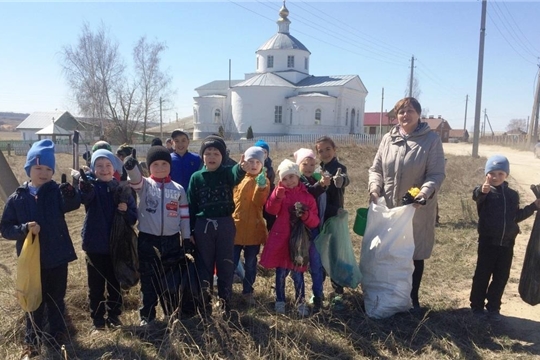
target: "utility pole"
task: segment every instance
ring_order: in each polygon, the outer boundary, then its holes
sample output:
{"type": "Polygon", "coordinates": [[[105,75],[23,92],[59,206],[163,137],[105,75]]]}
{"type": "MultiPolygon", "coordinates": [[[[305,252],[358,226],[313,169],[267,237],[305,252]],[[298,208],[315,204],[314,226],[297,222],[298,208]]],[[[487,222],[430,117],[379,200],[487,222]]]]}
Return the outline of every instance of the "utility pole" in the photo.
{"type": "MultiPolygon", "coordinates": [[[[540,97],[540,70],[539,68],[537,82],[537,86],[535,92],[533,107],[531,116],[529,124],[527,143],[527,148],[530,149],[534,138],[535,143],[538,139],[537,131],[538,129],[538,117],[540,97]]],[[[539,67],[540,68],[540,64],[539,67]]]]}
{"type": "Polygon", "coordinates": [[[162,103],[163,101],[161,96],[159,100],[160,108],[160,139],[163,139],[163,131],[162,110],[162,103]]]}
{"type": "Polygon", "coordinates": [[[382,139],[382,125],[383,113],[384,95],[384,86],[382,89],[381,106],[380,117],[380,121],[379,134],[382,139]]]}
{"type": "Polygon", "coordinates": [[[411,60],[411,69],[409,85],[409,97],[412,97],[413,89],[414,70],[414,55],[412,55],[411,60]]]}
{"type": "Polygon", "coordinates": [[[466,131],[467,115],[468,99],[468,95],[467,93],[466,98],[465,112],[464,121],[464,131],[466,131]]]}
{"type": "Polygon", "coordinates": [[[485,32],[486,16],[487,0],[482,0],[481,26],[480,33],[479,51],[478,64],[477,79],[476,100],[475,111],[474,130],[473,143],[472,156],[476,158],[478,157],[478,153],[480,124],[481,104],[482,91],[483,69],[484,52],[485,32]]]}

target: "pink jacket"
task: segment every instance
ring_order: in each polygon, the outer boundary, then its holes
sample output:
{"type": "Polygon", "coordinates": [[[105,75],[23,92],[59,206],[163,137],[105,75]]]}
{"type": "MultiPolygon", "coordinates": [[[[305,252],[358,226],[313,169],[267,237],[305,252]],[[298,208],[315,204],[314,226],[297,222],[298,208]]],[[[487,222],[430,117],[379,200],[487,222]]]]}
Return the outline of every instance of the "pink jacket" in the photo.
{"type": "Polygon", "coordinates": [[[267,212],[273,215],[277,215],[276,220],[269,234],[261,256],[260,264],[266,268],[285,268],[303,272],[308,268],[306,267],[295,267],[290,259],[289,246],[289,242],[291,230],[289,210],[296,202],[300,202],[305,205],[308,209],[302,218],[303,223],[310,228],[316,228],[319,224],[317,205],[313,196],[308,193],[307,189],[303,183],[299,182],[297,187],[290,189],[286,188],[284,198],[280,199],[276,198],[276,192],[279,187],[283,187],[280,182],[268,199],[265,206],[267,212]]]}

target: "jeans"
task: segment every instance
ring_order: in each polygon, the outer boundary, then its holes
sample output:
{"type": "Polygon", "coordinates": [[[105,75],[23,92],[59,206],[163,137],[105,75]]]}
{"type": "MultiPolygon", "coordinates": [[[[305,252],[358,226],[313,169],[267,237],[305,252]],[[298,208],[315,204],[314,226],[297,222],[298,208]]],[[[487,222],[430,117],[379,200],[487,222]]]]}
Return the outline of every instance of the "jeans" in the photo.
{"type": "Polygon", "coordinates": [[[243,289],[242,293],[247,295],[254,292],[253,286],[255,282],[257,271],[257,265],[258,261],[257,256],[260,250],[260,245],[234,245],[234,260],[235,268],[237,267],[239,262],[240,256],[242,249],[244,252],[244,262],[245,275],[243,281],[243,289]]]}
{"type": "Polygon", "coordinates": [[[300,272],[283,268],[276,268],[276,302],[285,302],[286,299],[285,294],[285,287],[286,279],[290,272],[294,283],[295,291],[295,299],[296,303],[300,303],[304,301],[305,295],[305,289],[304,276],[303,272],[300,272]]]}
{"type": "Polygon", "coordinates": [[[312,290],[314,297],[322,299],[323,297],[323,285],[325,277],[325,271],[322,264],[320,255],[315,245],[314,241],[310,241],[309,255],[310,265],[310,272],[312,279],[312,290]]]}

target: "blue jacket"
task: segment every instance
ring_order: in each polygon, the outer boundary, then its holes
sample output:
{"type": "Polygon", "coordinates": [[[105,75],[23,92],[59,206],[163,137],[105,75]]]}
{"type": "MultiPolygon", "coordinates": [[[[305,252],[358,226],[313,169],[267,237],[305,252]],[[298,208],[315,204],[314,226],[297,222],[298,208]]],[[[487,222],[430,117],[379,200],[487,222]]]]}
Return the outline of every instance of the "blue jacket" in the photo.
{"type": "Polygon", "coordinates": [[[17,257],[19,256],[27,234],[26,223],[34,221],[40,225],[40,257],[42,269],[50,269],[69,263],[77,258],[64,216],[66,212],[77,210],[80,206],[80,197],[78,193],[72,198],[64,198],[59,190],[59,186],[54,180],[42,185],[39,189],[36,197],[32,196],[29,191],[27,181],[22,185],[8,198],[0,223],[0,231],[5,239],[16,240],[17,257]]]}
{"type": "MultiPolygon", "coordinates": [[[[86,215],[81,233],[83,250],[89,253],[106,254],[110,254],[109,240],[114,217],[118,204],[115,200],[115,193],[119,187],[118,181],[114,179],[108,182],[104,182],[96,180],[91,180],[94,186],[92,191],[81,194],[82,202],[85,205],[86,215]]],[[[137,208],[133,197],[131,195],[127,204],[128,208],[125,214],[128,224],[134,225],[137,219],[137,208]]]]}
{"type": "Polygon", "coordinates": [[[186,152],[183,157],[179,155],[174,151],[171,155],[171,167],[170,176],[173,181],[181,185],[187,193],[190,179],[193,173],[199,170],[202,165],[202,161],[199,155],[190,152],[186,152]]]}

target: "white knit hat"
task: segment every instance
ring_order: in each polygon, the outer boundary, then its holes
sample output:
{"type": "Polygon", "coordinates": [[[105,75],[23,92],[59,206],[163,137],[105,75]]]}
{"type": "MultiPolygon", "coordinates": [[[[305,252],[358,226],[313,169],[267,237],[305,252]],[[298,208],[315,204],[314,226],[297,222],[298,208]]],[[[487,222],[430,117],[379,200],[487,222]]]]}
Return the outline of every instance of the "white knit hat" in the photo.
{"type": "Polygon", "coordinates": [[[316,157],[314,153],[311,149],[303,148],[301,148],[295,152],[294,155],[296,163],[296,164],[300,165],[305,158],[309,158],[316,159],[316,157]]]}
{"type": "Polygon", "coordinates": [[[299,171],[299,166],[295,163],[288,159],[286,159],[282,161],[278,167],[277,171],[280,179],[281,180],[286,176],[290,174],[293,174],[298,176],[299,177],[301,176],[300,169],[299,171]]]}

